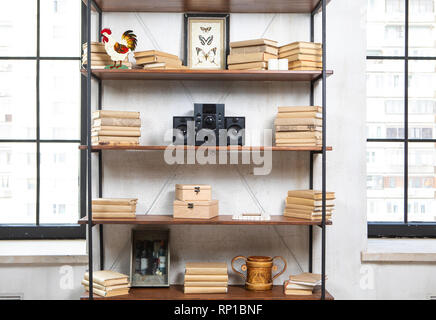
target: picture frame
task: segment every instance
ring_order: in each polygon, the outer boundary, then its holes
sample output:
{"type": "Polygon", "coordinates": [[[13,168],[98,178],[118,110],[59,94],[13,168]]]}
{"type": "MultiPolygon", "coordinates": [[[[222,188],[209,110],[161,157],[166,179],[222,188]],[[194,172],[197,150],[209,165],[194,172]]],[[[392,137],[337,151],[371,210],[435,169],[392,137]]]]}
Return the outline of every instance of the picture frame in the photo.
{"type": "Polygon", "coordinates": [[[230,14],[189,14],[187,12],[184,16],[184,65],[191,69],[216,70],[223,70],[227,69],[227,57],[230,52],[229,42],[230,18],[230,14]]]}
{"type": "Polygon", "coordinates": [[[169,230],[155,230],[133,229],[132,232],[130,268],[130,279],[131,287],[169,287],[170,258],[169,243],[169,230]]]}

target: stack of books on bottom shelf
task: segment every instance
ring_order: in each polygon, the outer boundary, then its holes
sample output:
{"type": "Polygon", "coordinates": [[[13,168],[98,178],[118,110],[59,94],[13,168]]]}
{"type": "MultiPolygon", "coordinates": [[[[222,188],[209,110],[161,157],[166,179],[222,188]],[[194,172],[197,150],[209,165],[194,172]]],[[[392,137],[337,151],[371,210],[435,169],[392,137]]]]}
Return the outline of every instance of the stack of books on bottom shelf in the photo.
{"type": "MultiPolygon", "coordinates": [[[[288,196],[286,199],[286,205],[284,213],[284,216],[305,219],[318,222],[322,221],[322,191],[316,190],[295,190],[291,191],[288,191],[288,196]]],[[[334,207],[335,192],[326,192],[326,220],[331,219],[334,207]]]]}
{"type": "MultiPolygon", "coordinates": [[[[108,54],[107,54],[104,43],[96,42],[91,42],[91,69],[103,69],[107,66],[111,66],[114,65],[114,62],[108,54]]],[[[88,61],[87,52],[87,43],[83,43],[82,48],[83,52],[82,57],[82,65],[87,65],[88,61]]],[[[126,57],[122,64],[127,67],[131,69],[131,64],[126,57]]],[[[119,65],[118,61],[116,65],[119,65]]]]}
{"type": "Polygon", "coordinates": [[[224,261],[223,263],[187,263],[185,267],[184,292],[185,294],[190,293],[195,293],[199,294],[204,293],[227,293],[228,287],[228,280],[227,265],[224,261]]]}
{"type": "Polygon", "coordinates": [[[284,282],[284,291],[285,295],[312,295],[315,287],[321,285],[321,278],[322,278],[320,274],[306,273],[302,273],[294,276],[292,274],[289,279],[284,282]]]}
{"type": "Polygon", "coordinates": [[[155,50],[148,50],[146,51],[135,52],[134,54],[136,61],[136,66],[145,69],[151,70],[164,69],[182,69],[187,68],[181,64],[183,63],[178,56],[164,52],[159,51],[155,50]]]}
{"type": "Polygon", "coordinates": [[[283,46],[279,48],[279,59],[288,59],[288,64],[289,70],[301,70],[303,71],[322,70],[322,43],[304,42],[294,42],[283,46]]]}
{"type": "Polygon", "coordinates": [[[278,107],[278,112],[274,123],[275,125],[275,142],[276,146],[299,147],[318,147],[322,146],[322,107],[316,106],[293,106],[289,107],[278,107]]]}
{"type": "MultiPolygon", "coordinates": [[[[123,295],[128,295],[130,287],[128,276],[120,273],[108,270],[102,270],[93,272],[93,293],[100,296],[105,297],[111,297],[123,295]]],[[[89,292],[89,274],[87,271],[82,282],[84,286],[85,290],[89,292]]]]}
{"type": "Polygon", "coordinates": [[[137,199],[131,198],[124,199],[108,198],[100,198],[92,200],[92,214],[93,218],[136,218],[136,209],[137,199]]]}
{"type": "Polygon", "coordinates": [[[278,51],[277,42],[272,40],[264,39],[256,39],[254,40],[250,40],[234,42],[230,43],[231,51],[227,58],[228,68],[230,70],[266,70],[268,65],[268,59],[277,59],[278,51]]]}
{"type": "Polygon", "coordinates": [[[106,110],[105,110],[99,110],[92,113],[93,123],[91,133],[91,145],[111,145],[124,146],[139,145],[139,138],[141,134],[141,127],[140,112],[106,110]]]}

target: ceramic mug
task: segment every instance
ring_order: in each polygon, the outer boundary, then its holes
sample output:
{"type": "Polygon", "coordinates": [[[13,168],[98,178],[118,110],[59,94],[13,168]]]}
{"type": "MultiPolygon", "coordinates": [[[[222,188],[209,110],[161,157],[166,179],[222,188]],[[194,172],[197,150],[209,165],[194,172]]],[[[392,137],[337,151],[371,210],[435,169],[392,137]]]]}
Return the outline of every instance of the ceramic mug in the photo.
{"type": "Polygon", "coordinates": [[[232,259],[231,265],[233,270],[245,280],[245,285],[246,289],[256,291],[262,291],[271,290],[273,286],[273,280],[282,274],[287,268],[287,264],[284,258],[280,256],[272,257],[274,258],[263,256],[252,256],[247,258],[243,256],[237,256],[232,259]],[[241,267],[241,271],[246,271],[248,275],[243,274],[243,273],[236,270],[234,266],[234,262],[240,259],[244,260],[246,262],[241,267]],[[275,259],[279,259],[283,261],[284,265],[283,269],[279,272],[273,276],[273,272],[277,271],[278,267],[272,263],[275,259]]]}

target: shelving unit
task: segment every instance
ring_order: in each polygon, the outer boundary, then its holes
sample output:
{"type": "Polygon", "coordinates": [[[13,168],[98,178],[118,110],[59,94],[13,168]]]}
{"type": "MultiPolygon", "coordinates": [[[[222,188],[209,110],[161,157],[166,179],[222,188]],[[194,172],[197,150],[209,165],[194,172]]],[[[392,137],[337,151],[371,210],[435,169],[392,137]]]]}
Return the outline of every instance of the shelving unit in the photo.
{"type": "MultiPolygon", "coordinates": [[[[91,10],[98,11],[98,26],[101,31],[102,12],[216,12],[239,13],[303,13],[310,14],[310,41],[314,41],[314,15],[321,13],[322,19],[323,71],[277,71],[207,70],[101,70],[81,69],[82,88],[81,175],[81,207],[82,217],[78,223],[88,227],[89,273],[90,293],[81,299],[158,300],[315,300],[334,299],[325,289],[326,226],[332,223],[326,219],[326,152],[333,149],[326,145],[326,78],[334,73],[326,68],[326,7],[330,0],[235,0],[231,1],[199,0],[186,1],[182,0],[163,1],[159,0],[82,0],[82,39],[86,39],[88,46],[87,54],[90,61],[91,17],[91,10]],[[255,146],[233,147],[212,147],[212,149],[242,152],[270,150],[280,152],[294,151],[299,152],[309,152],[309,189],[313,189],[313,177],[314,155],[322,155],[322,220],[318,222],[273,215],[270,221],[250,221],[232,220],[231,215],[222,215],[209,220],[175,219],[170,215],[139,215],[133,219],[92,219],[92,175],[91,156],[93,152],[98,152],[98,194],[102,198],[102,155],[105,150],[155,151],[164,150],[169,146],[91,146],[91,78],[98,80],[98,109],[102,108],[102,81],[107,80],[200,80],[231,81],[310,81],[310,104],[314,106],[314,84],[318,81],[322,81],[323,146],[319,147],[271,147],[255,146]],[[309,296],[284,296],[282,286],[274,286],[272,291],[258,292],[248,291],[239,286],[229,286],[228,294],[196,294],[184,295],[182,286],[174,285],[167,288],[132,288],[129,295],[106,298],[94,296],[92,292],[93,268],[93,242],[92,227],[99,225],[100,268],[104,270],[104,249],[103,224],[162,225],[293,225],[308,226],[309,238],[308,271],[312,273],[313,263],[313,226],[319,226],[321,230],[321,263],[322,285],[309,296]]],[[[195,149],[200,147],[175,146],[184,150],[195,149]]]]}

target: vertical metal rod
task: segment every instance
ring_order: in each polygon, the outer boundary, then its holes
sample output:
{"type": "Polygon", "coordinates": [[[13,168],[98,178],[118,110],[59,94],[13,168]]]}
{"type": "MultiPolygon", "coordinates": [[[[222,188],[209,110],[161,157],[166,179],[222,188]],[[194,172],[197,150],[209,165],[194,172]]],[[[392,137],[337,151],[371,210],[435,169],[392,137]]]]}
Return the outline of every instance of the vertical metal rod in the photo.
{"type": "MultiPolygon", "coordinates": [[[[309,226],[309,272],[313,272],[313,226],[309,226]]],[[[314,163],[313,158],[314,154],[312,150],[310,153],[310,159],[309,164],[310,168],[309,173],[309,189],[313,189],[313,167],[314,163]]]]}
{"type": "Polygon", "coordinates": [[[37,25],[36,36],[37,40],[36,65],[36,217],[35,224],[38,226],[40,223],[40,158],[41,160],[40,153],[40,0],[37,0],[37,25]]]}
{"type": "Polygon", "coordinates": [[[87,186],[88,222],[88,242],[89,284],[89,299],[92,300],[93,298],[93,261],[92,238],[92,230],[93,226],[92,221],[92,166],[91,168],[92,163],[91,158],[92,154],[91,143],[91,0],[87,0],[87,13],[86,17],[87,23],[87,82],[87,88],[86,92],[87,96],[87,170],[87,186]]]}
{"type": "Polygon", "coordinates": [[[404,91],[405,93],[404,104],[404,155],[405,153],[404,160],[404,223],[408,223],[408,148],[408,137],[409,139],[408,130],[408,106],[409,86],[408,82],[409,62],[409,0],[405,0],[405,57],[404,76],[405,80],[404,84],[405,86],[404,91]]]}
{"type": "Polygon", "coordinates": [[[322,277],[321,294],[321,299],[325,301],[325,277],[326,269],[325,265],[326,263],[325,259],[326,253],[326,0],[322,0],[322,69],[322,120],[323,124],[322,137],[322,238],[321,261],[321,273],[322,277]]]}

